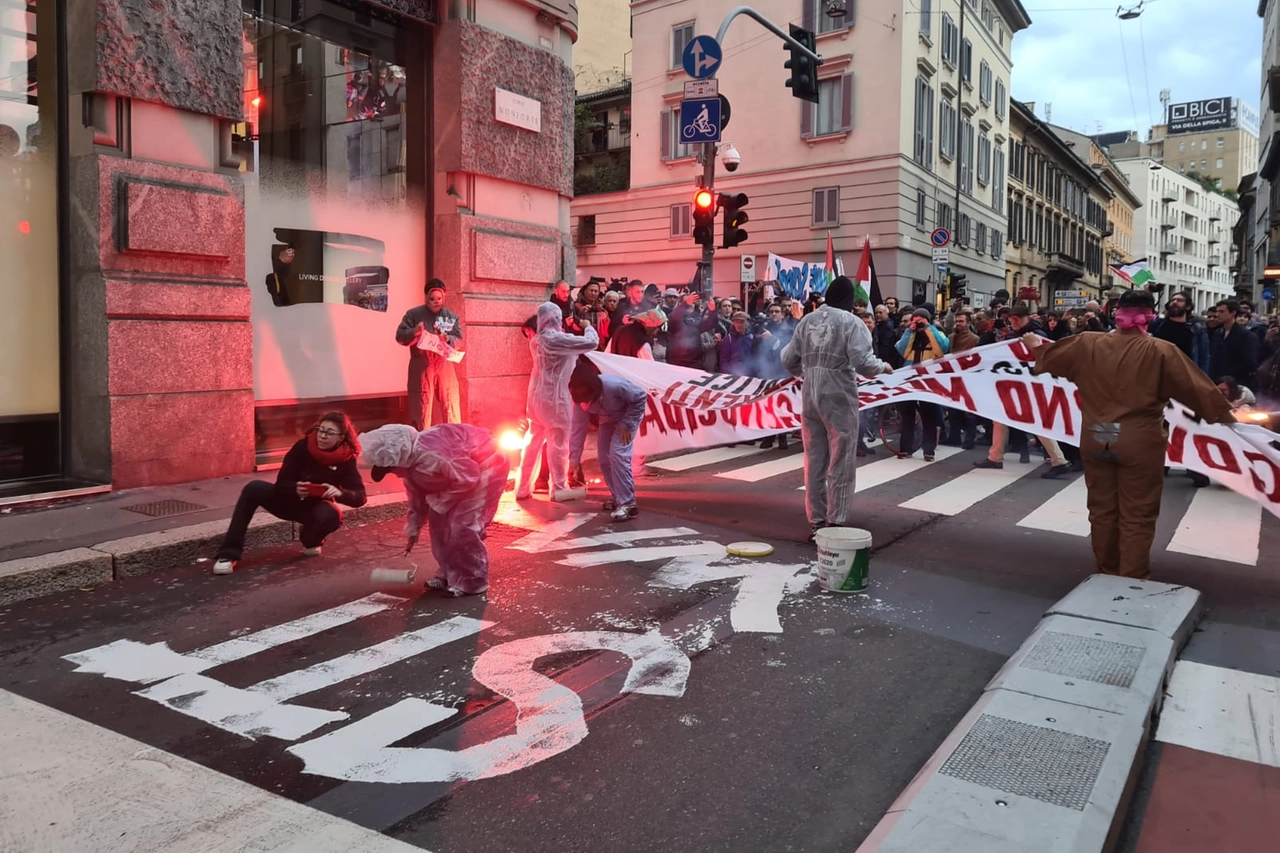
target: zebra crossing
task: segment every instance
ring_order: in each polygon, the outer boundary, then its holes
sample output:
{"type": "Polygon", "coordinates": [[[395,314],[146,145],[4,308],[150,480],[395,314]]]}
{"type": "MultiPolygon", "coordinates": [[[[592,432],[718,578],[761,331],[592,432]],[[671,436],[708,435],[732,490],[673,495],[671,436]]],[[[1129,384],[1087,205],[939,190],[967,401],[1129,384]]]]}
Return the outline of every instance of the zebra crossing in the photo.
{"type": "MultiPolygon", "coordinates": [[[[892,501],[900,509],[951,517],[982,513],[994,501],[1001,501],[1005,513],[1009,502],[1020,504],[1023,497],[1031,501],[1014,523],[1017,528],[1080,538],[1089,537],[1086,487],[1080,474],[1047,483],[1039,478],[1044,466],[1007,461],[1003,470],[967,468],[969,461],[980,457],[955,447],[939,446],[933,463],[918,456],[902,459],[880,455],[859,459],[855,491],[873,500],[891,484],[898,484],[892,501]],[[901,488],[915,487],[915,493],[899,501],[901,488]],[[1055,490],[1047,498],[1043,495],[1048,488],[1055,490]]],[[[1263,539],[1280,546],[1280,521],[1266,513],[1259,504],[1217,485],[1191,491],[1183,477],[1168,478],[1160,528],[1173,515],[1179,519],[1170,536],[1162,537],[1158,530],[1156,547],[1175,553],[1244,566],[1257,566],[1262,555],[1268,552],[1263,539]]],[[[791,494],[799,504],[804,459],[798,447],[790,452],[760,449],[756,444],[698,450],[670,458],[646,461],[646,467],[659,476],[682,475],[714,484],[746,484],[762,486],[761,495],[791,494]]]]}

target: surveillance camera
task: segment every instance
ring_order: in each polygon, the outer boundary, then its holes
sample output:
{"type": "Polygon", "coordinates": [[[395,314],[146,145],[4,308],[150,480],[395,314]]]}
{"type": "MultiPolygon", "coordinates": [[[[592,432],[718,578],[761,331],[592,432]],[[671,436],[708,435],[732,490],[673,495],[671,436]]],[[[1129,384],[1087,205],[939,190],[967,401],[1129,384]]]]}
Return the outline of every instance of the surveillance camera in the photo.
{"type": "Polygon", "coordinates": [[[721,161],[725,168],[729,172],[735,172],[741,163],[741,159],[738,150],[731,144],[725,144],[720,151],[721,161]]]}

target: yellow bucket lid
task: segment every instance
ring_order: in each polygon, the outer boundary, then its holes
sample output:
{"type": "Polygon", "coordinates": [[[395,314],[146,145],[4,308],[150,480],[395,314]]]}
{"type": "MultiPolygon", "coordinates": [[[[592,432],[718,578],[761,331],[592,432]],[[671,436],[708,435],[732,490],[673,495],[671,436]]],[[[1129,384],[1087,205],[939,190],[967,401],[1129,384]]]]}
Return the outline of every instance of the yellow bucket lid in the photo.
{"type": "Polygon", "coordinates": [[[730,544],[726,546],[726,550],[730,555],[743,557],[762,557],[770,555],[775,551],[774,547],[768,543],[762,542],[743,541],[730,544]]]}

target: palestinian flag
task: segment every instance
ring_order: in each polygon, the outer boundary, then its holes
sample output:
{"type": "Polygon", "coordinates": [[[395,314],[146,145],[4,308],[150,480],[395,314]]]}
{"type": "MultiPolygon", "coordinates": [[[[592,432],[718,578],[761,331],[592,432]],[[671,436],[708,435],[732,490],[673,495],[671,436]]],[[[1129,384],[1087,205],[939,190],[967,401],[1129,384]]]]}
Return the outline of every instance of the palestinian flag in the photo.
{"type": "Polygon", "coordinates": [[[832,238],[829,231],[827,237],[825,266],[826,268],[826,284],[828,288],[837,275],[834,254],[832,238]]]}
{"type": "Polygon", "coordinates": [[[1142,289],[1148,285],[1155,283],[1156,277],[1150,268],[1146,258],[1142,258],[1125,265],[1111,265],[1110,268],[1113,273],[1128,282],[1133,289],[1142,289]]]}
{"type": "Polygon", "coordinates": [[[857,274],[856,285],[856,298],[866,299],[872,309],[883,302],[879,284],[876,274],[868,235],[865,240],[857,274]]]}

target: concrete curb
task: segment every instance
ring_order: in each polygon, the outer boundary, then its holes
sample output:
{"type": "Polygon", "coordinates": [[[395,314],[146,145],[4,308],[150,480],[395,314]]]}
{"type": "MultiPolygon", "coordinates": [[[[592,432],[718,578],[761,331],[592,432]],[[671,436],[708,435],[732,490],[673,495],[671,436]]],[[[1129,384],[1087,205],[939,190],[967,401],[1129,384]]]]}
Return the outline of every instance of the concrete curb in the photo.
{"type": "Polygon", "coordinates": [[[861,853],[1090,853],[1113,848],[1156,714],[1175,660],[1201,615],[1200,593],[1186,587],[1095,574],[1049,610],[1037,628],[984,689],[983,695],[928,761],[857,850],[861,853]]]}
{"type": "MultiPolygon", "coordinates": [[[[0,605],[6,605],[53,593],[95,585],[176,566],[189,565],[202,558],[212,558],[226,531],[229,518],[102,542],[87,548],[77,548],[0,563],[0,605]]],[[[370,495],[368,502],[361,508],[344,508],[344,527],[354,527],[390,520],[404,515],[407,500],[403,493],[370,495]]],[[[250,524],[246,541],[247,549],[286,543],[296,538],[295,524],[259,512],[250,524]]]]}

